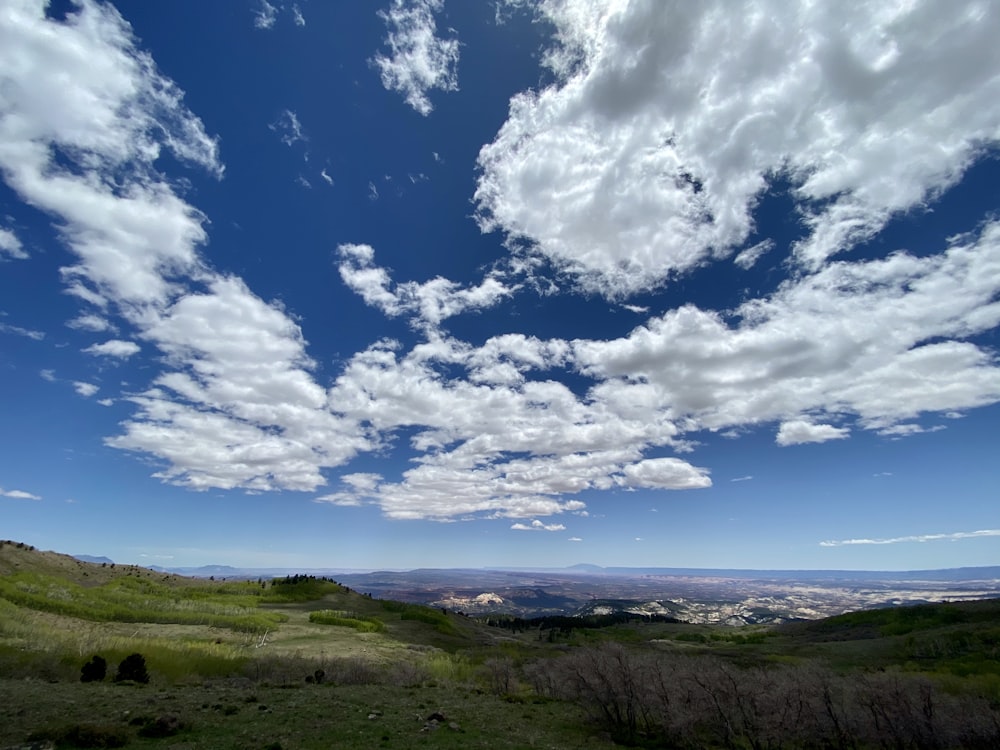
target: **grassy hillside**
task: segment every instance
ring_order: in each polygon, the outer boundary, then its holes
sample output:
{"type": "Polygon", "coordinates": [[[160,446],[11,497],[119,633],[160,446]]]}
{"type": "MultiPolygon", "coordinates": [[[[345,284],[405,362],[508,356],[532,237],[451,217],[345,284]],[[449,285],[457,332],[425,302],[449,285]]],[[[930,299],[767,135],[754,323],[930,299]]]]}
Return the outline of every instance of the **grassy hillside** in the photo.
{"type": "Polygon", "coordinates": [[[302,575],[273,581],[209,581],[164,574],[138,567],[91,563],[5,541],[0,555],[0,748],[32,739],[58,747],[171,746],[192,748],[461,747],[609,747],[615,744],[687,748],[1000,747],[1000,600],[867,611],[783,626],[734,628],[669,622],[601,621],[502,622],[503,628],[435,608],[370,598],[332,581],[302,575]],[[117,668],[131,654],[140,654],[150,682],[115,681],[117,668]],[[82,669],[96,655],[108,665],[104,679],[81,683],[82,669]]]}

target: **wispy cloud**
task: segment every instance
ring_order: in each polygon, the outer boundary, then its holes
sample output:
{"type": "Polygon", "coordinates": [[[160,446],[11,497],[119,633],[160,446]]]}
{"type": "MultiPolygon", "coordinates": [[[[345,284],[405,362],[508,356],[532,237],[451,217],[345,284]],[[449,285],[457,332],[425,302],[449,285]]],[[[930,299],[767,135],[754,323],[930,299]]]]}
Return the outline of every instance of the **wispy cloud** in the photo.
{"type": "Polygon", "coordinates": [[[291,147],[296,143],[308,140],[296,113],[287,109],[280,114],[276,120],[268,125],[268,128],[277,134],[284,145],[291,147]]]}
{"type": "Polygon", "coordinates": [[[100,344],[91,345],[82,350],[86,353],[94,355],[114,357],[120,359],[126,359],[134,355],[140,351],[140,347],[135,342],[120,340],[110,340],[100,344]]]}
{"type": "Polygon", "coordinates": [[[45,333],[40,331],[25,328],[20,326],[12,325],[0,322],[0,333],[6,333],[25,337],[37,341],[45,339],[45,333]]]}
{"type": "Polygon", "coordinates": [[[989,529],[969,532],[942,533],[906,536],[891,538],[830,540],[819,542],[820,546],[829,547],[834,547],[854,545],[883,545],[903,543],[920,543],[938,541],[955,541],[966,539],[1000,536],[1000,529],[989,529]]]}
{"type": "Polygon", "coordinates": [[[730,479],[730,482],[740,482],[749,481],[753,479],[753,475],[747,475],[740,477],[730,479]]]}
{"type": "Polygon", "coordinates": [[[406,102],[415,110],[426,117],[433,109],[427,94],[432,89],[454,91],[458,89],[457,67],[459,56],[459,43],[457,39],[443,39],[438,37],[434,15],[443,8],[443,0],[393,0],[389,10],[377,13],[385,22],[389,30],[385,43],[389,48],[389,55],[378,53],[372,61],[380,72],[383,85],[387,90],[394,90],[404,95],[406,102]]]}
{"type": "Polygon", "coordinates": [[[526,531],[545,531],[552,532],[563,531],[567,528],[562,524],[546,524],[536,519],[527,524],[518,522],[511,525],[511,530],[526,531]]]}
{"type": "Polygon", "coordinates": [[[254,27],[261,30],[269,30],[274,26],[277,16],[278,8],[265,0],[260,0],[260,6],[253,11],[254,27]]]}
{"type": "Polygon", "coordinates": [[[101,332],[113,330],[114,328],[105,317],[91,313],[88,313],[79,315],[65,324],[72,329],[94,332],[101,332]]]}
{"type": "Polygon", "coordinates": [[[25,259],[29,257],[20,240],[12,230],[0,228],[0,257],[6,256],[10,258],[19,259],[25,259]]]}
{"type": "Polygon", "coordinates": [[[5,490],[0,487],[0,496],[1,496],[13,499],[21,499],[37,501],[43,499],[39,496],[22,490],[5,490]]]}

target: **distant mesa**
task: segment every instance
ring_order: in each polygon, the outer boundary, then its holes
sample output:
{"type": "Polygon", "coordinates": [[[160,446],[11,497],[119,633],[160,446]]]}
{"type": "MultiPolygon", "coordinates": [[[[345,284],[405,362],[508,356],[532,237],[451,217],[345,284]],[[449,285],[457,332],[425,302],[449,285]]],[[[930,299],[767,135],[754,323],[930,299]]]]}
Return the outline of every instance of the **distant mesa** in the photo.
{"type": "Polygon", "coordinates": [[[569,570],[599,573],[605,570],[602,566],[584,563],[581,563],[570,566],[569,570]]]}

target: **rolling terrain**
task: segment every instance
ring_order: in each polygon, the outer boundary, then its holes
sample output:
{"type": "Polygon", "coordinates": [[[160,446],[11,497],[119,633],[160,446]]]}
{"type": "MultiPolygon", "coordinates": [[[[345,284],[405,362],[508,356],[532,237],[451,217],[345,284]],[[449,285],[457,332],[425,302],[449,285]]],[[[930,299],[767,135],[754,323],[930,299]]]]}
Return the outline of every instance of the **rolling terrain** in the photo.
{"type": "MultiPolygon", "coordinates": [[[[511,612],[480,616],[388,598],[310,573],[258,580],[205,580],[139,567],[81,560],[14,542],[2,542],[0,557],[0,749],[34,741],[37,747],[323,748],[328,747],[612,747],[618,744],[658,747],[995,747],[1000,739],[1000,599],[988,599],[890,606],[780,624],[724,625],[675,617],[673,610],[632,612],[660,580],[636,597],[595,599],[572,614],[527,617],[511,612]],[[149,683],[121,670],[137,656],[143,663],[149,683]],[[108,666],[98,679],[81,683],[97,657],[108,666]]],[[[524,605],[574,606],[575,600],[546,573],[505,572],[524,605]]],[[[424,572],[423,585],[440,585],[440,572],[424,572]]]]}
{"type": "MultiPolygon", "coordinates": [[[[975,599],[1000,596],[1000,567],[987,567],[897,572],[879,571],[779,571],[642,568],[603,568],[589,564],[562,569],[422,569],[407,571],[353,571],[314,569],[307,573],[332,576],[355,589],[377,596],[456,610],[469,614],[508,614],[524,617],[551,615],[584,615],[607,610],[659,614],[693,622],[744,625],[820,618],[859,609],[975,599]]],[[[271,569],[245,570],[215,566],[179,570],[186,575],[224,577],[232,579],[280,576],[294,571],[271,569]]]]}

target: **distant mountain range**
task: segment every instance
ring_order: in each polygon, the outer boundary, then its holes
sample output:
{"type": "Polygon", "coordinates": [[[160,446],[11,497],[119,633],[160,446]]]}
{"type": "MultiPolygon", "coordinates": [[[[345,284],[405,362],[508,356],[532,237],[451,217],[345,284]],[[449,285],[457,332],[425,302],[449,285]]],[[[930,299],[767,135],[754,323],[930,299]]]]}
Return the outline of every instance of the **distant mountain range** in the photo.
{"type": "MultiPolygon", "coordinates": [[[[566,567],[518,567],[385,569],[371,568],[314,568],[238,567],[223,565],[208,565],[192,567],[178,567],[144,566],[153,570],[194,577],[221,577],[243,579],[304,574],[319,576],[399,576],[410,581],[424,576],[438,580],[441,575],[474,576],[498,572],[633,578],[649,577],[692,578],[715,578],[759,580],[832,581],[947,581],[951,582],[1000,580],[1000,566],[988,566],[899,571],[853,570],[787,570],[641,567],[607,567],[591,564],[581,563],[566,567]]],[[[110,558],[102,556],[74,555],[76,559],[87,562],[114,564],[110,558]]]]}
{"type": "MultiPolygon", "coordinates": [[[[297,573],[325,577],[373,597],[428,605],[471,614],[503,614],[522,617],[558,615],[582,616],[624,613],[641,616],[666,616],[693,623],[752,624],[818,618],[853,610],[931,602],[974,600],[1000,596],[1000,566],[911,571],[774,570],[605,567],[583,563],[566,568],[477,568],[394,570],[365,570],[338,568],[258,568],[217,565],[152,569],[192,577],[235,580],[279,578],[297,573]]],[[[78,556],[82,561],[111,563],[107,557],[78,556]]]]}

